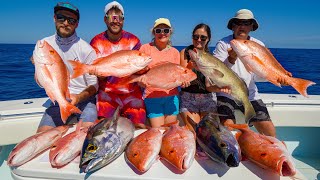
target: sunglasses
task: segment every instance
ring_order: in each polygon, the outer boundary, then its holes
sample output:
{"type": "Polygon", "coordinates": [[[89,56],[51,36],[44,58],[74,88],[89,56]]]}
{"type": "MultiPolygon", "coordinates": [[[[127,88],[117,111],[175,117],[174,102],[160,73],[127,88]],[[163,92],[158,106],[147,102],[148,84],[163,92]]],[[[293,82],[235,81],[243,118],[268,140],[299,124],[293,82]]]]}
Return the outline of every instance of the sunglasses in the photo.
{"type": "Polygon", "coordinates": [[[170,33],[171,29],[170,28],[166,28],[160,29],[162,28],[158,28],[154,29],[155,34],[159,34],[163,33],[167,34],[170,33]]]}
{"type": "Polygon", "coordinates": [[[75,19],[70,17],[65,16],[61,14],[56,14],[56,17],[57,21],[61,22],[61,23],[65,22],[66,19],[70,25],[74,25],[79,21],[75,19]]]}
{"type": "Polygon", "coordinates": [[[120,22],[124,20],[124,16],[122,15],[106,15],[106,17],[107,17],[109,22],[116,22],[114,21],[120,22]]]}
{"type": "Polygon", "coordinates": [[[253,22],[251,21],[234,21],[234,24],[238,26],[243,26],[241,25],[245,26],[249,26],[253,24],[253,22]]]}
{"type": "Polygon", "coordinates": [[[201,35],[192,35],[193,40],[197,40],[196,41],[200,38],[201,41],[205,41],[209,38],[207,36],[201,35]]]}

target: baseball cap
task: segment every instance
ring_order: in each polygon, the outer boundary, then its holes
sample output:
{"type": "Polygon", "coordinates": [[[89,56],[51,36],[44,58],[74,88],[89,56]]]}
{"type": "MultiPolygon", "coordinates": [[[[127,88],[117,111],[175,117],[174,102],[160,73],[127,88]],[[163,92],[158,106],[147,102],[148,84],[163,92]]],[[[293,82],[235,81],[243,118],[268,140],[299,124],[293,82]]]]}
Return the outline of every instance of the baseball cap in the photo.
{"type": "Polygon", "coordinates": [[[77,16],[78,20],[80,19],[80,14],[79,9],[75,6],[67,2],[58,2],[56,6],[54,8],[54,13],[55,13],[60,10],[64,10],[69,11],[73,13],[77,16]]]}
{"type": "Polygon", "coordinates": [[[109,3],[105,6],[104,13],[107,14],[107,13],[111,8],[116,7],[117,7],[122,13],[124,17],[124,10],[121,4],[116,1],[114,1],[109,3]]]}

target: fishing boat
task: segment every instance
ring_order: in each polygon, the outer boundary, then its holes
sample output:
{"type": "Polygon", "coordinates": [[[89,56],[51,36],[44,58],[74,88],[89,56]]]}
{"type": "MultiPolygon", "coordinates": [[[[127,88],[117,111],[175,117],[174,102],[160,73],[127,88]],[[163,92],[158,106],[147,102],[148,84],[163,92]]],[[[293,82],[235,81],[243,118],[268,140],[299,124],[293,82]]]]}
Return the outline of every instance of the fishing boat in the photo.
{"type": "MultiPolygon", "coordinates": [[[[160,159],[146,172],[142,174],[138,172],[127,163],[123,155],[107,166],[91,174],[86,174],[79,171],[79,159],[76,159],[69,164],[60,169],[52,168],[48,160],[48,152],[45,152],[23,165],[17,168],[12,168],[8,167],[6,162],[8,155],[16,144],[35,133],[45,108],[49,106],[50,102],[47,98],[39,98],[35,99],[29,99],[5,101],[0,102],[0,169],[1,179],[22,179],[26,180],[45,179],[133,179],[195,179],[199,178],[203,179],[269,179],[290,179],[290,177],[280,177],[274,173],[259,167],[249,161],[241,161],[239,167],[230,168],[207,159],[200,159],[196,158],[191,167],[184,172],[177,172],[171,165],[160,159]]],[[[276,127],[277,135],[278,139],[284,141],[289,151],[294,158],[295,165],[298,171],[296,175],[298,179],[320,179],[320,145],[319,141],[320,135],[320,95],[310,95],[308,99],[300,95],[290,94],[260,94],[267,106],[271,117],[276,127]]],[[[243,118],[240,112],[237,115],[237,119],[241,120],[243,118]]],[[[134,135],[137,135],[145,130],[137,130],[134,135]]]]}

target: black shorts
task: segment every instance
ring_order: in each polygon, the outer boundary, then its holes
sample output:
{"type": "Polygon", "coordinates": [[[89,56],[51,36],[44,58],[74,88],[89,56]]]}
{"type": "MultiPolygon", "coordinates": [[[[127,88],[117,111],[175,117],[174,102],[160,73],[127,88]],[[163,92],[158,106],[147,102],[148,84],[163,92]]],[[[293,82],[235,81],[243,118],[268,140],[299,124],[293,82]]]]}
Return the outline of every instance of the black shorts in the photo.
{"type": "MultiPolygon", "coordinates": [[[[244,113],[244,109],[243,105],[239,106],[235,103],[235,101],[226,97],[222,96],[218,96],[217,99],[217,106],[218,106],[217,110],[219,114],[223,114],[228,116],[220,116],[220,120],[233,119],[231,120],[235,121],[235,114],[234,116],[235,110],[239,110],[243,113],[244,113]]],[[[271,121],[268,111],[264,102],[260,99],[258,100],[251,101],[251,105],[252,104],[256,114],[256,116],[255,116],[249,120],[249,124],[252,122],[267,121],[271,121]]]]}

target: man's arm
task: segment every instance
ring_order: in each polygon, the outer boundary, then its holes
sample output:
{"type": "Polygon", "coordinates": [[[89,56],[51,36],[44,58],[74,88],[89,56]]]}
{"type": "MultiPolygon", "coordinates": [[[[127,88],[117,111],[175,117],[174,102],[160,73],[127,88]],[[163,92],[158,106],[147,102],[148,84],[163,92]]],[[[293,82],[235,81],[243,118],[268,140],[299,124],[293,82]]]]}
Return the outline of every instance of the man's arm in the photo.
{"type": "Polygon", "coordinates": [[[71,94],[70,96],[71,100],[71,104],[75,105],[81,102],[86,100],[90,97],[94,95],[97,91],[96,87],[92,85],[89,86],[84,90],[80,93],[78,94],[71,94]]]}

